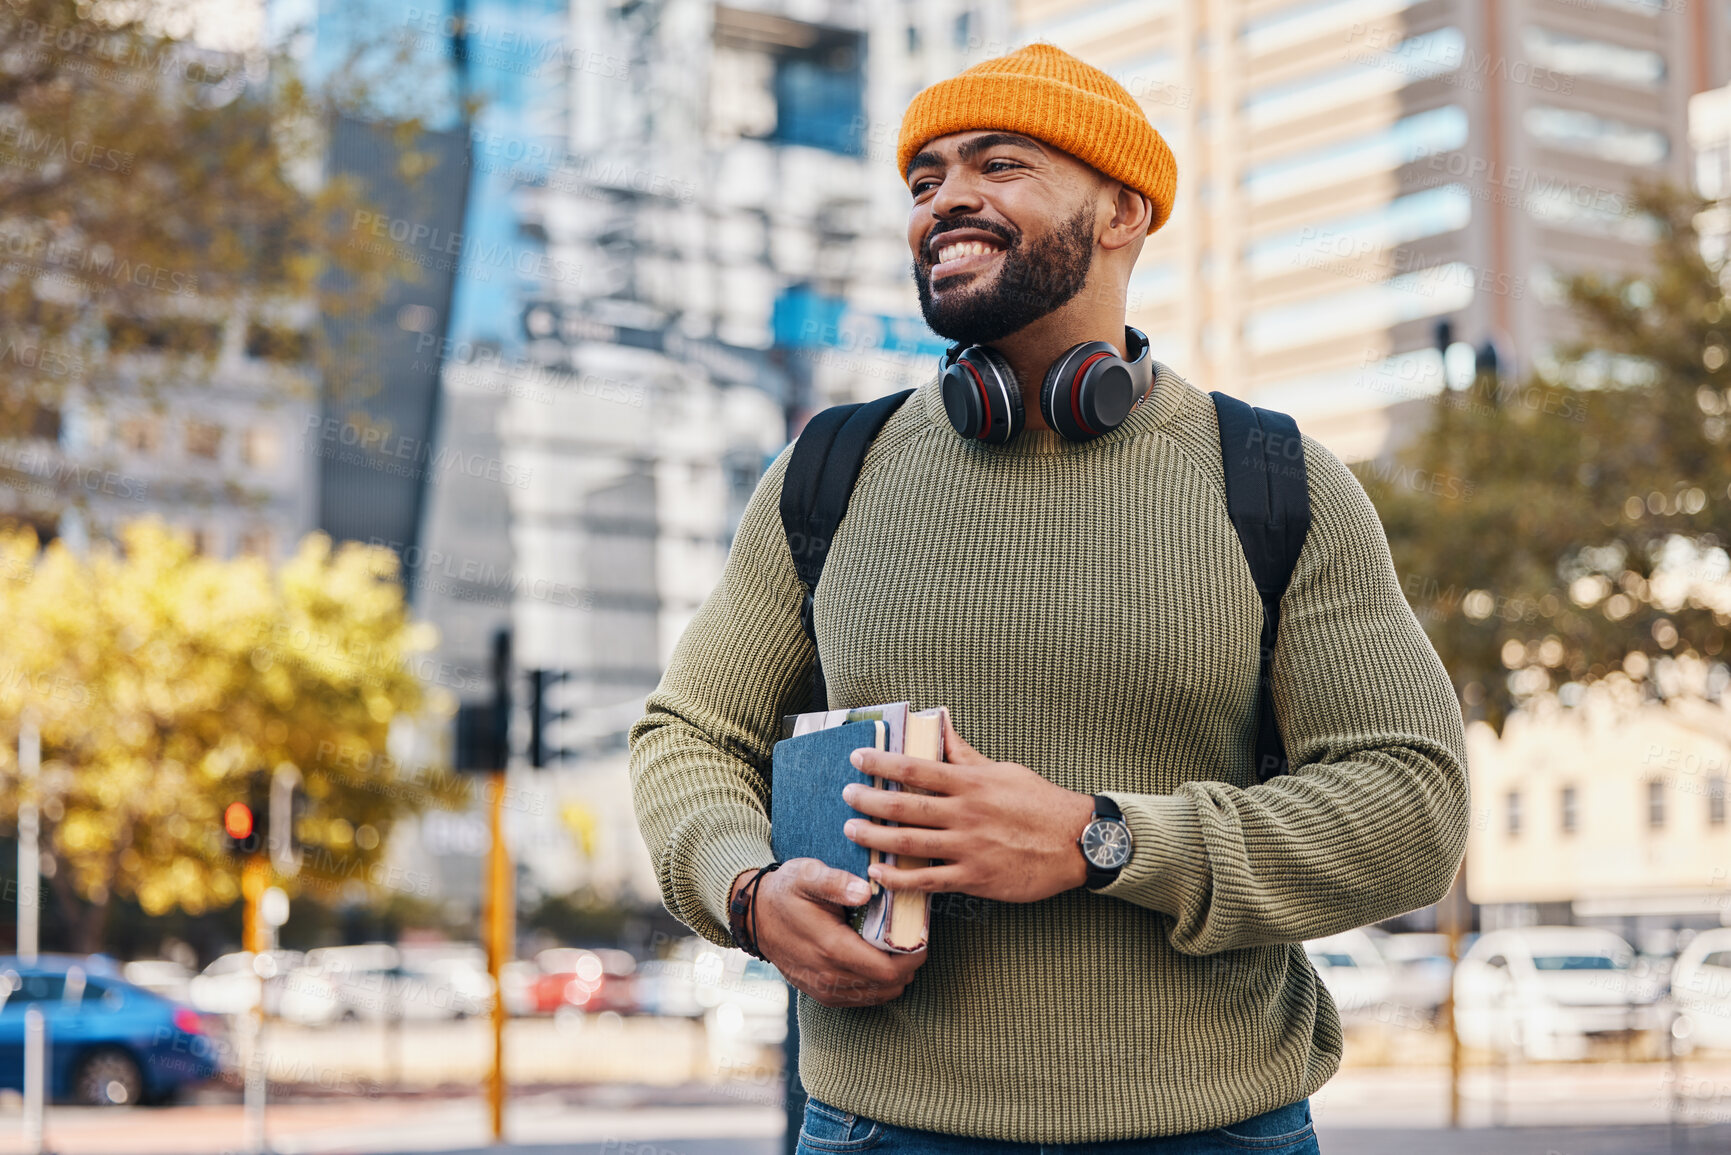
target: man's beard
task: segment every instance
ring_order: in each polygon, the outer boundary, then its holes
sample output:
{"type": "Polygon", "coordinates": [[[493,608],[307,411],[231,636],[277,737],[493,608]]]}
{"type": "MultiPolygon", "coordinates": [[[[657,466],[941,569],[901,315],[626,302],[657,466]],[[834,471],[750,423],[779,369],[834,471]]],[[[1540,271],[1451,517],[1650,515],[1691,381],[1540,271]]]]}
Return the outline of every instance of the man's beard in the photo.
{"type": "Polygon", "coordinates": [[[1094,206],[1087,202],[1071,218],[1028,245],[1022,234],[1010,239],[1001,224],[973,219],[958,219],[946,222],[946,229],[972,227],[995,234],[1007,242],[995,278],[988,283],[948,290],[942,302],[933,300],[929,265],[918,259],[912,265],[924,320],[935,334],[964,345],[988,344],[1018,331],[1066,304],[1084,287],[1092,260],[1094,206]]]}

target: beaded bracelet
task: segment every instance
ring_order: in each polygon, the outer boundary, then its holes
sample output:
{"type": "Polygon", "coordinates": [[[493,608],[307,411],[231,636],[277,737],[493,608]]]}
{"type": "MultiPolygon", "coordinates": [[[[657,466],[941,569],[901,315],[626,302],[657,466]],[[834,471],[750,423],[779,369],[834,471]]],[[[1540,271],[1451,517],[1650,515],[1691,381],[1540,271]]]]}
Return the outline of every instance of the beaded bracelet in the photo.
{"type": "Polygon", "coordinates": [[[759,868],[752,878],[740,887],[729,902],[729,930],[736,946],[750,955],[764,961],[768,961],[757,946],[755,900],[757,887],[764,876],[783,865],[779,860],[759,868]]]}

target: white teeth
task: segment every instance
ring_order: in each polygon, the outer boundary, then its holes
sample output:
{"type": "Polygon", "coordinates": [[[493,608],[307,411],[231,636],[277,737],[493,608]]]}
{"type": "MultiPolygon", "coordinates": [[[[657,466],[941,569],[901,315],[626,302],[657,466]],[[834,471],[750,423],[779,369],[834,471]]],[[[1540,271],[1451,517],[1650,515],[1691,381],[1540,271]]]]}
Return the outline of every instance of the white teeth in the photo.
{"type": "Polygon", "coordinates": [[[942,263],[968,256],[979,255],[995,251],[995,247],[979,241],[968,241],[951,244],[937,250],[938,263],[942,263]]]}

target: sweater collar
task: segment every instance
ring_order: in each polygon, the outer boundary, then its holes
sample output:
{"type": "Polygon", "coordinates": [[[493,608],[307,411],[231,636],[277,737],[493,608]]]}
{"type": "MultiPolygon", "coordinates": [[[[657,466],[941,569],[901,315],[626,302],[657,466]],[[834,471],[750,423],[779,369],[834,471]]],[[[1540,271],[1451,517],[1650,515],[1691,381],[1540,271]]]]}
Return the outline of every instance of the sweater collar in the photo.
{"type": "MultiPolygon", "coordinates": [[[[1149,393],[1116,429],[1085,442],[1072,442],[1055,430],[1025,428],[1007,444],[995,445],[974,441],[966,443],[970,451],[1002,456],[1050,455],[1086,453],[1096,446],[1123,441],[1159,428],[1174,417],[1180,408],[1184,392],[1191,387],[1165,364],[1155,360],[1153,383],[1149,393]]],[[[956,437],[943,406],[939,384],[940,376],[935,376],[918,388],[910,400],[919,406],[930,423],[939,427],[951,437],[956,437]]]]}

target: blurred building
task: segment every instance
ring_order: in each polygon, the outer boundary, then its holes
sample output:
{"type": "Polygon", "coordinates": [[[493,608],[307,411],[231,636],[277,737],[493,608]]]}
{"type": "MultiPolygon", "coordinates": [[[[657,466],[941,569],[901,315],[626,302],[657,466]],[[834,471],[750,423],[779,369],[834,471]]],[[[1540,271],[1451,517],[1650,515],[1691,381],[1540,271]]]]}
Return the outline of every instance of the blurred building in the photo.
{"type": "Polygon", "coordinates": [[[302,361],[308,317],[261,318],[212,303],[198,317],[109,317],[109,329],[132,328],[150,351],[106,358],[99,372],[69,388],[57,413],[47,414],[34,441],[9,448],[6,464],[31,480],[2,491],[18,515],[77,544],[112,535],[124,523],[153,516],[187,532],[198,551],[222,558],[245,552],[281,561],[316,524],[316,472],[295,447],[317,417],[316,377],[302,361]],[[208,365],[182,361],[176,353],[214,354],[208,365]]]}
{"type": "Polygon", "coordinates": [[[930,376],[943,345],[923,326],[907,265],[905,187],[894,172],[894,139],[902,108],[919,88],[968,64],[968,53],[1007,34],[1007,7],[980,3],[739,3],[681,0],[627,6],[571,0],[568,120],[548,172],[525,174],[519,200],[524,230],[543,244],[555,275],[541,279],[522,310],[527,364],[493,376],[512,379],[499,427],[507,461],[527,482],[509,493],[518,590],[513,614],[519,666],[561,674],[549,687],[549,759],[560,767],[538,778],[559,802],[524,842],[538,876],[550,889],[584,883],[653,903],[659,894],[631,812],[624,739],[691,616],[719,578],[735,524],[764,466],[813,408],[916,384],[930,376]],[[590,830],[585,862],[562,854],[558,825],[590,830]]]}
{"type": "Polygon", "coordinates": [[[1671,932],[1731,924],[1731,824],[1726,783],[1731,780],[1731,717],[1723,706],[1655,705],[1618,709],[1601,702],[1576,710],[1512,716],[1500,740],[1481,724],[1468,735],[1474,799],[1474,818],[1467,857],[1467,888],[1485,929],[1532,924],[1604,925],[1659,951],[1669,950],[1671,932]]]}
{"type": "Polygon", "coordinates": [[[1558,277],[1583,270],[1627,270],[1643,264],[1652,225],[1627,210],[1632,177],[1688,178],[1687,99],[1726,78],[1726,15],[1723,6],[1648,0],[1253,0],[1017,0],[1015,40],[1049,39],[1112,73],[1138,98],[1179,157],[1179,200],[1171,222],[1148,246],[1131,291],[1131,313],[1154,338],[1155,354],[1198,383],[1294,413],[1302,426],[1351,459],[1382,453],[1421,408],[1410,403],[1445,386],[1436,322],[1450,320],[1453,339],[1477,346],[1492,341],[1505,368],[1524,375],[1570,332],[1555,289],[1558,277]]]}

